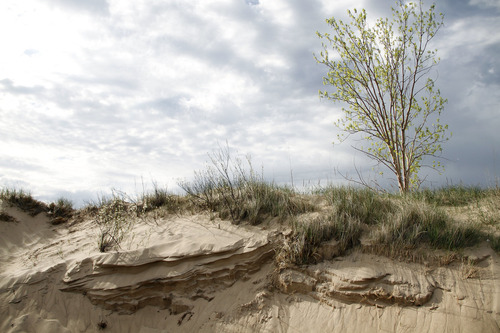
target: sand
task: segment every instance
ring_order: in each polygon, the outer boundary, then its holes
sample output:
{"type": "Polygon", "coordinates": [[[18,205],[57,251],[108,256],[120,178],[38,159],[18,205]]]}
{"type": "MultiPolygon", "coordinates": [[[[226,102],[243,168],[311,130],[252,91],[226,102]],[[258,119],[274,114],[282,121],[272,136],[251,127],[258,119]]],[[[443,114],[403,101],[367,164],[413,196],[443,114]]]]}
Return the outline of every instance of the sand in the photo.
{"type": "Polygon", "coordinates": [[[395,261],[385,257],[355,252],[310,266],[287,268],[278,273],[273,262],[274,249],[284,236],[277,227],[270,225],[252,226],[244,225],[234,226],[230,222],[211,218],[208,214],[178,216],[172,215],[156,219],[139,219],[118,250],[107,253],[99,253],[97,243],[99,229],[90,218],[53,227],[43,213],[33,217],[2,203],[1,210],[16,219],[12,222],[0,221],[0,332],[224,332],[500,332],[500,263],[498,255],[485,244],[465,252],[471,264],[456,261],[450,265],[431,267],[420,264],[395,261]]]}

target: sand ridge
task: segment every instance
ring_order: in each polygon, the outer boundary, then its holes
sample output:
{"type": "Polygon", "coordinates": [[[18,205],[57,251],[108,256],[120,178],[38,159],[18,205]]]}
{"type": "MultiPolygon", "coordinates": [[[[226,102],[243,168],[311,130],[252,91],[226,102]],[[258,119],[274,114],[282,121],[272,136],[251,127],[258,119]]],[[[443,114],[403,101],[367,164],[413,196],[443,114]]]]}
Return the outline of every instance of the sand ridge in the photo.
{"type": "Polygon", "coordinates": [[[485,245],[470,251],[469,258],[474,265],[459,263],[438,267],[428,267],[420,264],[399,262],[383,257],[357,251],[316,264],[302,267],[288,267],[278,272],[273,261],[274,249],[284,236],[273,226],[233,225],[229,222],[211,218],[208,214],[168,216],[156,221],[138,220],[118,250],[105,253],[98,252],[97,241],[99,229],[91,219],[65,225],[52,226],[43,214],[32,217],[4,204],[2,209],[16,218],[15,222],[0,222],[0,332],[93,332],[103,330],[111,332],[341,332],[472,332],[498,332],[500,325],[500,265],[498,255],[485,245]]]}

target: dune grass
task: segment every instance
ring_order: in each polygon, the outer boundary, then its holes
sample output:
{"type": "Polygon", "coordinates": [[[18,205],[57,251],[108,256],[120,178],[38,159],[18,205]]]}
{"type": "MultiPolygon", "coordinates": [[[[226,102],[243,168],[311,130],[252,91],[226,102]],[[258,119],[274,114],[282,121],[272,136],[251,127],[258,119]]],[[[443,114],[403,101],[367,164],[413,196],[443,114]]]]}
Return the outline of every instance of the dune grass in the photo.
{"type": "Polygon", "coordinates": [[[265,181],[263,174],[255,171],[248,157],[245,164],[241,159],[231,157],[228,147],[221,148],[209,155],[210,161],[205,170],[196,171],[192,182],[181,181],[179,185],[197,206],[209,210],[218,214],[220,218],[229,219],[235,224],[246,221],[253,225],[259,224],[268,217],[278,217],[281,222],[292,216],[314,210],[314,206],[304,199],[292,188],[271,183],[265,181]]]}
{"type": "Polygon", "coordinates": [[[55,225],[61,224],[67,222],[73,215],[75,211],[73,207],[73,202],[65,198],[60,198],[55,202],[48,204],[47,212],[50,217],[51,223],[55,225]]]}
{"type": "MultiPolygon", "coordinates": [[[[498,232],[485,231],[477,221],[459,223],[444,208],[449,207],[458,207],[477,204],[489,198],[494,198],[494,204],[490,204],[490,211],[497,212],[500,195],[498,189],[485,189],[461,186],[445,187],[434,190],[428,189],[405,195],[395,195],[378,193],[366,188],[342,187],[331,186],[317,189],[308,194],[300,193],[291,188],[277,186],[273,183],[265,182],[262,173],[256,173],[249,159],[246,164],[230,156],[227,146],[209,155],[210,161],[206,169],[196,172],[193,182],[181,182],[180,185],[195,204],[201,207],[217,213],[223,219],[230,219],[236,224],[246,220],[251,224],[260,224],[267,216],[278,217],[282,221],[287,221],[292,229],[292,233],[276,256],[290,264],[303,264],[322,260],[319,251],[323,243],[333,240],[338,242],[338,252],[342,253],[361,245],[364,251],[369,251],[391,255],[403,255],[422,247],[451,251],[458,251],[488,239],[494,249],[498,250],[499,237],[498,232]],[[306,213],[319,211],[310,218],[297,218],[306,213]]],[[[487,220],[489,225],[495,226],[497,231],[500,223],[493,213],[481,211],[483,220],[487,220]]]]}
{"type": "Polygon", "coordinates": [[[69,200],[64,198],[60,198],[54,202],[47,204],[34,198],[30,192],[24,190],[4,188],[0,190],[0,199],[6,202],[10,205],[16,207],[34,217],[35,216],[41,213],[46,213],[49,217],[50,222],[54,225],[60,224],[66,222],[70,218],[71,218],[74,212],[73,203],[69,200]]]}
{"type": "Polygon", "coordinates": [[[329,241],[334,240],[338,242],[338,247],[337,254],[340,255],[359,244],[359,239],[362,233],[362,224],[357,220],[353,220],[348,222],[341,219],[337,219],[335,214],[323,216],[321,215],[309,221],[302,221],[300,222],[296,220],[292,222],[292,234],[289,239],[285,241],[283,246],[277,250],[277,256],[280,266],[297,265],[315,263],[322,260],[323,258],[319,250],[323,243],[329,241]]]}
{"type": "Polygon", "coordinates": [[[145,221],[154,220],[156,224],[160,212],[162,217],[172,213],[177,214],[183,212],[190,205],[187,196],[172,194],[165,188],[161,188],[155,183],[153,183],[153,190],[148,192],[144,191],[139,195],[134,198],[121,191],[113,190],[110,196],[98,196],[97,200],[88,203],[82,210],[84,215],[91,218],[98,227],[99,231],[97,237],[97,246],[100,252],[106,252],[114,250],[119,250],[124,239],[129,236],[134,225],[138,219],[145,221]]]}
{"type": "Polygon", "coordinates": [[[409,194],[413,198],[424,201],[431,204],[435,204],[439,206],[462,206],[476,202],[494,193],[497,189],[483,189],[477,186],[469,186],[460,185],[456,186],[448,186],[435,189],[426,189],[409,194]]]}
{"type": "MultiPolygon", "coordinates": [[[[242,160],[232,158],[227,148],[210,155],[211,162],[206,169],[196,172],[192,182],[179,182],[180,187],[186,191],[185,195],[173,194],[153,183],[153,190],[142,194],[133,199],[123,193],[115,192],[108,198],[102,197],[82,210],[95,221],[100,230],[97,243],[99,250],[103,252],[119,248],[123,239],[131,230],[134,219],[147,217],[153,215],[185,212],[186,210],[209,211],[222,219],[230,219],[235,225],[243,222],[255,225],[272,220],[280,220],[282,227],[291,227],[291,232],[277,250],[277,259],[288,265],[298,265],[322,261],[321,248],[325,242],[336,241],[338,256],[356,247],[368,252],[410,258],[417,249],[437,249],[458,253],[463,249],[487,240],[495,251],[500,252],[500,189],[458,186],[424,190],[406,195],[383,194],[364,188],[330,186],[305,193],[264,180],[263,173],[255,172],[249,158],[244,164],[242,160]]],[[[34,216],[42,212],[49,214],[52,224],[64,223],[75,214],[72,203],[62,198],[48,205],[33,198],[28,191],[1,189],[0,199],[34,216]]],[[[6,215],[2,220],[9,220],[6,215]]]]}
{"type": "Polygon", "coordinates": [[[97,246],[100,252],[106,252],[112,249],[119,249],[122,241],[129,233],[133,225],[133,221],[130,217],[129,204],[120,196],[114,193],[111,198],[102,197],[98,199],[98,203],[95,207],[94,214],[94,222],[98,225],[100,230],[97,241],[97,246]]]}
{"type": "Polygon", "coordinates": [[[0,221],[7,222],[18,222],[14,217],[4,212],[0,212],[0,221]]]}
{"type": "MultiPolygon", "coordinates": [[[[319,251],[323,243],[333,240],[338,242],[338,255],[360,246],[363,251],[402,257],[422,247],[456,252],[487,240],[496,251],[500,250],[500,238],[498,234],[486,231],[479,222],[458,223],[444,208],[451,206],[474,204],[486,199],[492,200],[491,209],[498,211],[498,190],[471,188],[469,194],[465,188],[428,190],[404,196],[379,193],[365,188],[343,187],[329,187],[317,189],[310,193],[300,193],[292,188],[265,182],[261,174],[256,174],[249,163],[248,169],[229,164],[227,169],[211,169],[198,172],[193,182],[181,182],[181,187],[186,191],[186,195],[177,195],[155,186],[152,192],[143,194],[133,201],[122,195],[115,195],[108,199],[102,198],[94,207],[95,221],[101,228],[98,248],[104,252],[118,246],[130,228],[130,216],[143,214],[160,209],[174,213],[183,212],[189,203],[201,211],[208,210],[222,218],[231,220],[235,224],[246,222],[255,226],[272,217],[291,227],[292,232],[281,248],[277,249],[279,260],[295,265],[314,263],[321,259],[319,251]],[[313,211],[312,218],[306,217],[313,211]]],[[[488,223],[500,230],[500,220],[494,219],[488,223]]]]}
{"type": "Polygon", "coordinates": [[[47,212],[47,205],[44,203],[33,198],[33,196],[29,192],[22,190],[4,188],[0,190],[0,199],[5,201],[9,204],[16,207],[32,216],[35,216],[43,212],[47,212]]]}
{"type": "Polygon", "coordinates": [[[157,216],[161,210],[161,215],[170,214],[178,214],[190,209],[190,202],[187,196],[170,193],[167,188],[162,188],[155,182],[153,182],[153,187],[152,191],[144,191],[134,199],[129,199],[129,202],[133,203],[137,216],[143,217],[149,214],[147,213],[154,212],[157,216]]]}
{"type": "Polygon", "coordinates": [[[487,240],[486,234],[482,233],[478,226],[474,224],[466,224],[466,225],[454,223],[453,219],[437,206],[430,205],[422,201],[405,199],[400,202],[398,209],[389,216],[381,223],[377,227],[372,233],[374,247],[386,253],[399,253],[415,249],[420,246],[429,246],[430,248],[448,250],[457,250],[478,244],[482,240],[487,240]]]}
{"type": "Polygon", "coordinates": [[[494,250],[499,251],[500,235],[500,219],[490,220],[489,224],[496,227],[496,232],[487,231],[478,221],[471,220],[461,224],[445,211],[446,206],[474,204],[486,198],[495,200],[496,206],[492,205],[490,214],[499,213],[498,191],[490,189],[466,188],[461,187],[457,189],[451,188],[426,191],[405,196],[376,193],[366,188],[338,187],[328,187],[314,192],[314,194],[322,196],[327,204],[326,212],[309,220],[293,223],[293,235],[285,242],[284,249],[279,251],[279,260],[284,260],[292,264],[313,263],[321,259],[320,253],[321,243],[332,240],[338,241],[338,252],[342,254],[352,248],[359,246],[365,251],[392,256],[411,257],[418,248],[436,249],[456,252],[484,241],[488,240],[494,250]]]}

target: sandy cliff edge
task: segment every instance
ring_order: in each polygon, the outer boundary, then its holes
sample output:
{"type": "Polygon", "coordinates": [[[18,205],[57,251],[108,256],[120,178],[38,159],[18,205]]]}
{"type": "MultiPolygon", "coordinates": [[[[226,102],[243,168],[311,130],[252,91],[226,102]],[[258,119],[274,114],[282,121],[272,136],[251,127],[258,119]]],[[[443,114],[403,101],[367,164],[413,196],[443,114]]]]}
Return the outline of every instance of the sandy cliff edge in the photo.
{"type": "Polygon", "coordinates": [[[90,219],[71,225],[50,226],[43,214],[32,217],[11,207],[3,207],[4,211],[15,218],[15,222],[0,222],[0,332],[90,332],[103,330],[110,332],[337,332],[500,332],[500,258],[485,244],[469,251],[472,264],[456,263],[441,267],[428,267],[419,264],[398,262],[384,257],[356,252],[311,266],[285,269],[278,274],[273,265],[274,246],[281,234],[272,228],[235,226],[226,221],[211,221],[207,215],[172,216],[153,223],[144,220],[136,225],[118,252],[100,253],[97,248],[98,231],[90,219]]]}

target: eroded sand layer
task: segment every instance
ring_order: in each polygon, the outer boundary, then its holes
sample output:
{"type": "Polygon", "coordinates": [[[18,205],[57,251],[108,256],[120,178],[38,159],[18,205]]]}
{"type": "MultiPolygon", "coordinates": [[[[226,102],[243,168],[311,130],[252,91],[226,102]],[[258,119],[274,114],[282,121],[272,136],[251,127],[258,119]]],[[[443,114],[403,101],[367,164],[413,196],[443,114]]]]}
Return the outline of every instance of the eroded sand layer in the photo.
{"type": "Polygon", "coordinates": [[[456,263],[442,267],[430,268],[423,265],[396,262],[380,256],[355,253],[303,268],[289,268],[276,273],[273,263],[273,248],[280,240],[280,234],[272,229],[246,226],[234,226],[225,221],[211,221],[208,216],[171,217],[160,220],[142,220],[138,222],[118,252],[100,253],[97,248],[98,231],[91,219],[68,226],[51,226],[43,216],[31,217],[12,208],[3,207],[17,222],[0,222],[0,332],[89,332],[104,329],[109,332],[352,332],[500,332],[500,268],[498,256],[486,246],[475,249],[470,258],[474,265],[456,263]]]}

